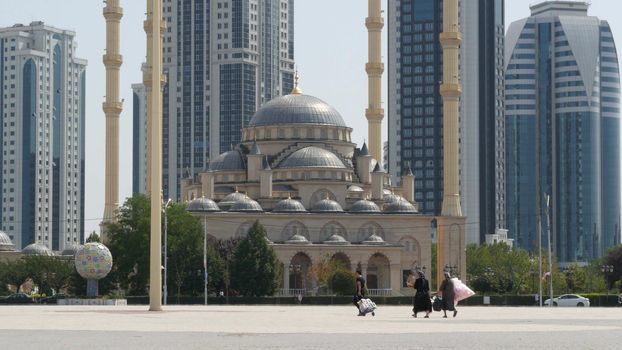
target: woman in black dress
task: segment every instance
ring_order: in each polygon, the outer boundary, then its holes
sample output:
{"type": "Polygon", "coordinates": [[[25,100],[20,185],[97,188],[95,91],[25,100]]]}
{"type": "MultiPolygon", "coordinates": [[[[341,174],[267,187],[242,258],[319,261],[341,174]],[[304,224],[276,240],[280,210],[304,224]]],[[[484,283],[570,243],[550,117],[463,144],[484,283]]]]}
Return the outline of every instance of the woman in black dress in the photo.
{"type": "Polygon", "coordinates": [[[452,281],[451,282],[451,277],[449,273],[445,271],[445,278],[441,284],[437,295],[442,295],[442,309],[444,313],[444,318],[448,318],[447,317],[446,311],[453,311],[453,317],[456,317],[457,313],[455,307],[454,298],[455,300],[454,285],[452,281]]]}
{"type": "Polygon", "coordinates": [[[415,294],[413,310],[413,315],[416,319],[418,312],[425,312],[425,318],[429,318],[429,314],[432,310],[429,283],[422,271],[419,271],[419,276],[416,280],[414,284],[415,294]]]}

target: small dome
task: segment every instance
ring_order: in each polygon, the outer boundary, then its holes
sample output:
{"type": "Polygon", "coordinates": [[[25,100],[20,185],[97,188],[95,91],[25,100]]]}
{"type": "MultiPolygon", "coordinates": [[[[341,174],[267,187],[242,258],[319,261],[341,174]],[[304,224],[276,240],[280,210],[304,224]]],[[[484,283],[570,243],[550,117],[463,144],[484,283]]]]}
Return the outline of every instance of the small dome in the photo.
{"type": "Polygon", "coordinates": [[[310,242],[303,236],[298,234],[294,234],[289,240],[285,241],[285,243],[290,244],[310,244],[310,242]]]}
{"type": "Polygon", "coordinates": [[[292,94],[273,99],[261,107],[252,117],[248,125],[250,127],[274,125],[300,124],[331,125],[341,127],[346,127],[344,120],[336,109],[318,98],[312,96],[300,94],[292,94]]]}
{"type": "Polygon", "coordinates": [[[54,253],[46,246],[42,244],[38,243],[32,243],[24,248],[21,252],[25,255],[51,256],[54,256],[54,253]]]}
{"type": "Polygon", "coordinates": [[[15,251],[15,246],[12,242],[10,238],[5,232],[1,231],[0,232],[0,251],[15,251]]]}
{"type": "Polygon", "coordinates": [[[327,239],[323,242],[324,244],[341,245],[346,245],[350,243],[345,239],[345,238],[338,234],[333,234],[327,239]]]}
{"type": "Polygon", "coordinates": [[[388,189],[383,189],[383,195],[391,195],[392,193],[392,191],[388,189]]]}
{"type": "Polygon", "coordinates": [[[343,212],[341,205],[337,202],[330,199],[326,199],[318,201],[314,204],[311,210],[312,212],[319,213],[342,212],[343,212]]]}
{"type": "Polygon", "coordinates": [[[379,236],[374,233],[364,241],[361,243],[368,245],[382,245],[386,244],[386,243],[383,238],[379,236]]]}
{"type": "Polygon", "coordinates": [[[276,204],[272,211],[276,213],[292,213],[307,212],[307,211],[302,203],[293,199],[289,198],[280,201],[276,204]]]}
{"type": "Polygon", "coordinates": [[[75,257],[76,252],[83,246],[77,244],[73,244],[73,245],[66,246],[64,250],[61,253],[62,256],[65,256],[70,257],[68,256],[75,257]]]}
{"type": "Polygon", "coordinates": [[[311,167],[334,168],[338,168],[342,169],[346,168],[343,162],[333,153],[327,150],[317,147],[311,146],[300,149],[294,152],[290,155],[282,162],[279,164],[278,168],[296,168],[311,167]]]}
{"type": "Polygon", "coordinates": [[[209,163],[209,171],[242,171],[246,170],[245,162],[241,153],[239,150],[232,150],[221,154],[209,163]]]}
{"type": "Polygon", "coordinates": [[[229,194],[224,197],[218,204],[220,207],[233,205],[236,202],[245,199],[247,196],[243,193],[241,193],[236,190],[236,191],[229,194]]]}
{"type": "Polygon", "coordinates": [[[187,209],[188,211],[197,212],[217,212],[221,210],[213,200],[203,197],[200,198],[197,198],[189,202],[187,209]]]}
{"type": "Polygon", "coordinates": [[[405,200],[404,198],[398,195],[391,193],[390,193],[383,196],[383,201],[384,199],[385,204],[388,204],[396,202],[401,200],[405,200]]]}
{"type": "Polygon", "coordinates": [[[367,200],[359,200],[352,205],[350,209],[351,214],[352,213],[380,213],[381,211],[378,205],[375,203],[371,201],[367,200]]]}
{"type": "Polygon", "coordinates": [[[347,191],[350,192],[364,192],[363,188],[359,187],[361,186],[354,185],[352,185],[348,187],[347,191]]]}
{"type": "Polygon", "coordinates": [[[234,212],[263,212],[263,210],[259,203],[252,199],[248,197],[245,197],[245,198],[234,203],[229,210],[229,211],[234,212]]]}
{"type": "Polygon", "coordinates": [[[384,213],[395,214],[408,214],[417,213],[416,207],[406,200],[402,199],[388,204],[385,204],[384,209],[384,213]]]}

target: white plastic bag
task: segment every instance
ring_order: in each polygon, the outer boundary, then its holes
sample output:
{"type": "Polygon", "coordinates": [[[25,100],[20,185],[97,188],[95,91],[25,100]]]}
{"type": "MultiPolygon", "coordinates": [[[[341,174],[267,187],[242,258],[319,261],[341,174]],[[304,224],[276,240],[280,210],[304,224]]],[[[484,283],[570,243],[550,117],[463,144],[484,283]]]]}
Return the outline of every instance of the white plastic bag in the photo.
{"type": "Polygon", "coordinates": [[[454,301],[456,304],[460,301],[466,299],[471,296],[472,296],[476,293],[473,291],[460,280],[457,278],[453,278],[450,280],[452,280],[454,288],[454,301]]]}

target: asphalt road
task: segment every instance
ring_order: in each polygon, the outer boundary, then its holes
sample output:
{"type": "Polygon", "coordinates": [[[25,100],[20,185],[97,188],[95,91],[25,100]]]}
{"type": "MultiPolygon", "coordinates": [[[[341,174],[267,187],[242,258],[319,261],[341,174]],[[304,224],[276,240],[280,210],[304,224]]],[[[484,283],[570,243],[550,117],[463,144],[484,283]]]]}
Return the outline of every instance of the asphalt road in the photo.
{"type": "Polygon", "coordinates": [[[408,307],[382,306],[377,310],[376,317],[357,317],[353,306],[195,306],[167,307],[165,312],[147,312],[145,307],[9,306],[1,306],[0,311],[0,349],[262,349],[534,349],[622,349],[622,308],[535,308],[461,307],[457,318],[442,319],[440,313],[435,313],[428,319],[412,318],[408,307]]]}

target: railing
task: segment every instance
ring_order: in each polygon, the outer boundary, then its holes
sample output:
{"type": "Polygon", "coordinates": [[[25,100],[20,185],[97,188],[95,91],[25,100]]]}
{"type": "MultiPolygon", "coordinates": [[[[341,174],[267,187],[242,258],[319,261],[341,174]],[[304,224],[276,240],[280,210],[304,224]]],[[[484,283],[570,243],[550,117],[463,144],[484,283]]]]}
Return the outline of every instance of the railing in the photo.
{"type": "Polygon", "coordinates": [[[300,295],[304,296],[307,292],[306,289],[303,288],[299,289],[295,289],[292,288],[288,289],[279,289],[277,293],[277,296],[296,296],[300,295]]]}
{"type": "Polygon", "coordinates": [[[390,288],[386,288],[388,289],[368,289],[367,291],[369,296],[376,297],[384,297],[391,296],[392,292],[392,289],[390,288]]]}

